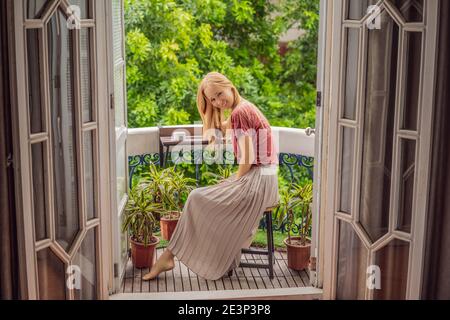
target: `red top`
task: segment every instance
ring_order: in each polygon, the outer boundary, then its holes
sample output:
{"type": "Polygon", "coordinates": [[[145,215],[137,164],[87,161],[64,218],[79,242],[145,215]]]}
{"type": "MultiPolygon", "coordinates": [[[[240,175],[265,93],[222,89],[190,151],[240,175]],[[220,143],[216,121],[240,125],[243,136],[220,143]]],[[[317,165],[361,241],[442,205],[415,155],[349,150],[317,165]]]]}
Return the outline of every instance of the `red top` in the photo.
{"type": "Polygon", "coordinates": [[[250,102],[243,102],[231,112],[232,137],[234,153],[239,160],[241,156],[240,154],[237,141],[240,136],[244,135],[252,137],[253,147],[256,153],[256,159],[254,164],[259,165],[274,164],[278,164],[278,157],[274,145],[271,128],[269,122],[259,109],[250,102]]]}

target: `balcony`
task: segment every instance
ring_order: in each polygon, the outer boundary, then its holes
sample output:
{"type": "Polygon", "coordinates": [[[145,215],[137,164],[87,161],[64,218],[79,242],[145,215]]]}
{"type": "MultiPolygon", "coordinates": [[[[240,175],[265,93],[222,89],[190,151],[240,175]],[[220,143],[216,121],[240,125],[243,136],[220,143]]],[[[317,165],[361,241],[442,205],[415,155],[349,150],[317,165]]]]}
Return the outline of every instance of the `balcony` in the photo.
{"type": "MultiPolygon", "coordinates": [[[[130,261],[128,261],[121,289],[120,298],[125,298],[129,295],[142,294],[151,297],[172,297],[175,293],[182,297],[187,292],[199,294],[206,292],[220,298],[238,296],[257,297],[262,294],[273,296],[286,295],[312,294],[311,298],[319,296],[321,291],[311,287],[309,270],[297,271],[288,268],[286,252],[281,248],[277,248],[275,255],[276,260],[274,268],[275,278],[270,280],[266,269],[246,268],[237,268],[231,277],[226,276],[216,281],[205,280],[199,277],[175,258],[176,266],[171,272],[161,274],[157,279],[147,282],[142,282],[141,278],[148,270],[134,268],[130,261]]],[[[313,179],[314,147],[314,131],[309,129],[299,129],[276,127],[272,127],[276,149],[279,151],[279,173],[286,182],[299,182],[303,179],[313,179]]],[[[129,129],[127,146],[129,163],[129,188],[139,179],[139,175],[150,162],[160,164],[159,128],[154,126],[149,128],[129,129]]],[[[195,171],[195,176],[198,186],[203,186],[202,172],[214,170],[214,166],[195,161],[193,155],[191,164],[181,164],[186,168],[191,167],[191,171],[195,171]]],[[[249,254],[242,254],[242,261],[249,262],[264,263],[265,257],[249,254]]],[[[281,234],[286,232],[285,221],[277,224],[274,220],[273,230],[281,234]]],[[[197,125],[182,126],[164,127],[174,129],[202,129],[197,125]]],[[[265,222],[262,218],[259,229],[265,230],[265,222]]],[[[158,256],[164,251],[164,245],[158,248],[157,252],[158,256]]],[[[173,161],[169,158],[168,165],[180,166],[173,161]]]]}

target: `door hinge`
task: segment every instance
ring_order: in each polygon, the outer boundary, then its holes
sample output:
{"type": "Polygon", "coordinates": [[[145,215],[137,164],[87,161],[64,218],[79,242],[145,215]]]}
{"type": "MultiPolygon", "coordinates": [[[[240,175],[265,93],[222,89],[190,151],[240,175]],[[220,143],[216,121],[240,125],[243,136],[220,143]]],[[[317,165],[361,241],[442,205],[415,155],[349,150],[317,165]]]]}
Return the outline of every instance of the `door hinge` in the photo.
{"type": "Polygon", "coordinates": [[[54,88],[57,89],[61,89],[61,79],[60,75],[56,75],[54,79],[54,88]]]}
{"type": "Polygon", "coordinates": [[[317,91],[316,98],[316,107],[321,107],[322,105],[322,93],[321,91],[317,91]]]}
{"type": "Polygon", "coordinates": [[[115,278],[119,277],[119,267],[118,263],[114,263],[113,267],[114,277],[115,278]]]}
{"type": "Polygon", "coordinates": [[[114,110],[115,108],[115,99],[114,94],[111,94],[110,97],[110,106],[111,110],[114,110]]]}
{"type": "Polygon", "coordinates": [[[6,160],[6,164],[7,168],[12,167],[13,167],[14,163],[13,155],[10,153],[9,153],[6,160]]]}

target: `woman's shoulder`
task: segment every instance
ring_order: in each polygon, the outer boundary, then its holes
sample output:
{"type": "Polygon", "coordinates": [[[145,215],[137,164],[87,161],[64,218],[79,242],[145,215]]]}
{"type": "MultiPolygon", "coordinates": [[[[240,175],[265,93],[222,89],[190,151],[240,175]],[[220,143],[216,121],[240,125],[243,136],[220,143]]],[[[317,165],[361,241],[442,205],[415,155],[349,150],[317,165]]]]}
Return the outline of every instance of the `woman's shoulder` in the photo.
{"type": "Polygon", "coordinates": [[[243,113],[247,113],[252,111],[256,111],[256,106],[252,103],[247,100],[243,99],[233,110],[231,114],[231,115],[235,114],[234,115],[243,113]]]}

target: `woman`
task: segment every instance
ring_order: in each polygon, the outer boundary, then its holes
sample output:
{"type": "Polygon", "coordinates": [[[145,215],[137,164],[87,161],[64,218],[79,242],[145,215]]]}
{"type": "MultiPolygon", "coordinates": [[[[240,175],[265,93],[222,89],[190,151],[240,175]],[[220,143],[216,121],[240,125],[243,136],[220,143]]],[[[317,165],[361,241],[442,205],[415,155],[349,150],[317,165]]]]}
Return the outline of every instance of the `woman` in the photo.
{"type": "Polygon", "coordinates": [[[214,133],[221,132],[231,129],[233,147],[239,163],[238,171],[229,178],[216,185],[194,189],[189,195],[176,228],[166,249],[143,280],[153,279],[163,272],[174,268],[174,256],[199,276],[209,280],[217,280],[239,265],[241,256],[241,248],[249,248],[265,209],[277,203],[278,199],[277,155],[274,149],[271,129],[267,120],[257,107],[241,97],[233,84],[222,74],[213,72],[206,75],[199,86],[197,97],[198,107],[203,123],[203,134],[211,141],[215,141],[214,133]],[[222,120],[224,109],[231,109],[231,116],[227,121],[222,120]]]}

